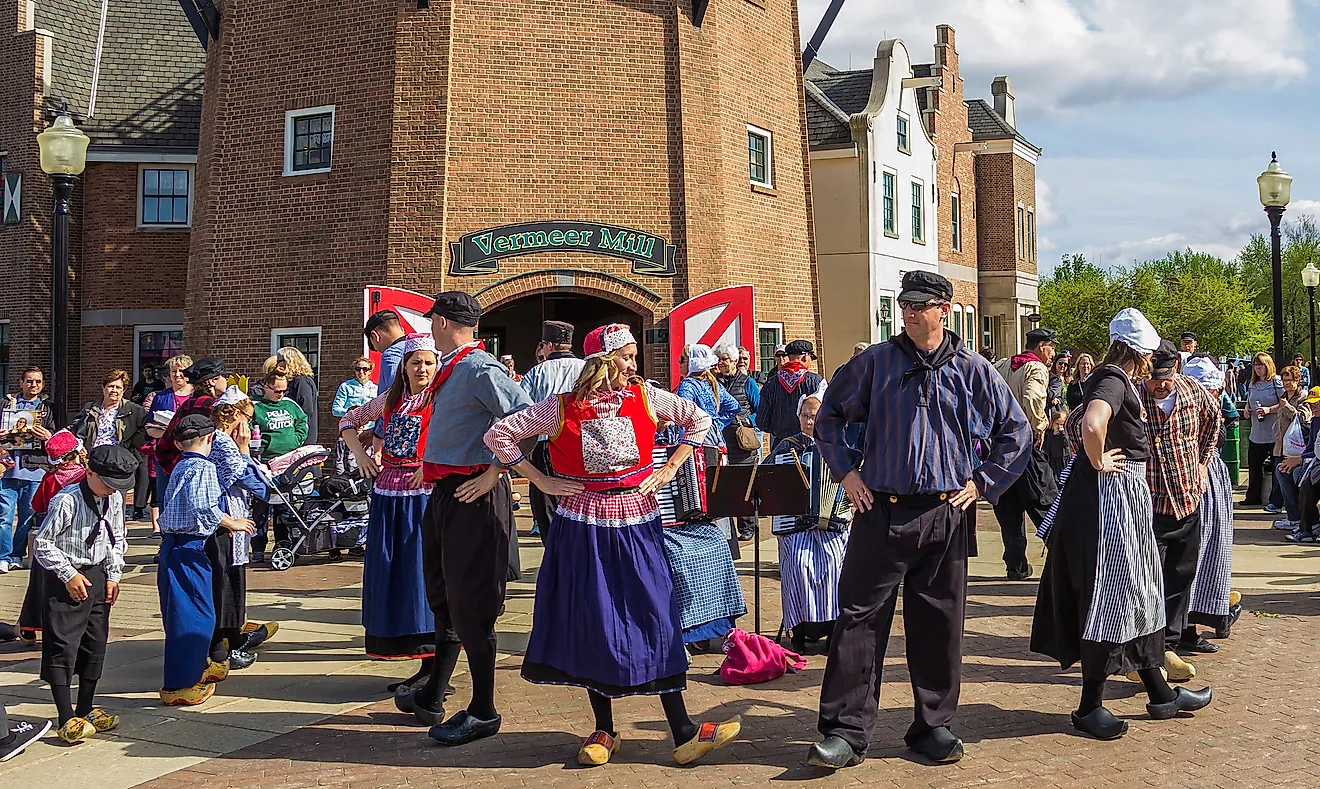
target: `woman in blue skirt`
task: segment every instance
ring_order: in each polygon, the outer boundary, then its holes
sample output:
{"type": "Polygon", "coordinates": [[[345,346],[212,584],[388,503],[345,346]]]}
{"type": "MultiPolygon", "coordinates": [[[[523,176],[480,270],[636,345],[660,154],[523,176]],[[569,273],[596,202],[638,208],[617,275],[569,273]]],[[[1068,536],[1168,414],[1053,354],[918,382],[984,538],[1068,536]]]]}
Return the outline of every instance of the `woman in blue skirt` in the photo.
{"type": "Polygon", "coordinates": [[[605,765],[620,743],[612,718],[612,699],[635,695],[659,695],[675,743],[674,758],[680,765],[692,762],[736,737],[742,725],[737,715],[721,723],[694,723],[684,706],[687,661],[674,586],[665,556],[662,521],[655,491],[670,481],[710,428],[710,418],[693,403],[648,385],[629,383],[636,370],[637,344],[626,325],[611,324],[593,331],[585,340],[586,363],[573,392],[555,396],[501,420],[488,431],[484,439],[502,464],[512,467],[547,494],[559,497],[538,576],[533,624],[522,670],[523,677],[533,683],[570,685],[587,689],[597,727],[577,753],[582,765],[605,765]],[[655,428],[660,421],[672,422],[684,430],[682,445],[665,465],[652,468],[655,428]],[[518,442],[547,434],[555,477],[542,474],[520,453],[518,442]]]}
{"type": "Polygon", "coordinates": [[[423,447],[431,413],[427,389],[439,361],[430,334],[409,334],[404,340],[404,356],[391,388],[344,416],[339,423],[340,434],[364,475],[375,478],[371,500],[363,577],[362,619],[366,634],[366,651],[369,656],[389,660],[423,659],[423,665],[414,678],[430,676],[426,661],[435,655],[435,619],[427,601],[422,569],[421,523],[432,485],[422,483],[419,447],[423,447]],[[365,427],[380,419],[385,428],[380,462],[367,454],[358,436],[365,427]]]}

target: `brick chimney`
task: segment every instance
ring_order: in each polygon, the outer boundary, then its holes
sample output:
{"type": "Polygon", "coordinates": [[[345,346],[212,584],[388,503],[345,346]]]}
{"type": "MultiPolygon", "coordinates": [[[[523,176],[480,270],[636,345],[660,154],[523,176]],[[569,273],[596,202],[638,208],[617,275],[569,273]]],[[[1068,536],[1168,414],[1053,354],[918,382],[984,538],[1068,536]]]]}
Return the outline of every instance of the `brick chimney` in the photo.
{"type": "Polygon", "coordinates": [[[992,83],[993,106],[996,112],[1011,126],[1015,127],[1014,94],[1011,79],[1006,76],[997,76],[992,83]]]}

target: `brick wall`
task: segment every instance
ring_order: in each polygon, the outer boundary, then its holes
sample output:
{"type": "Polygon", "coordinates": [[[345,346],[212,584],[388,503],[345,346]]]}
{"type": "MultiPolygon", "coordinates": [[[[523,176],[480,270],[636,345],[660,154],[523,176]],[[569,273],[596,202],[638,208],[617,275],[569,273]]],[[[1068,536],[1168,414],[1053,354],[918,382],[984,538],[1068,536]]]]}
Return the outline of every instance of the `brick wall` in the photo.
{"type": "MultiPolygon", "coordinates": [[[[1014,201],[1023,203],[1028,210],[1034,213],[1036,209],[1035,186],[1035,165],[1021,157],[1014,155],[1012,169],[1014,201]]],[[[1038,258],[1034,250],[1023,250],[1023,256],[1017,259],[1017,270],[1034,274],[1038,273],[1038,258]]],[[[1039,237],[1039,215],[1035,216],[1035,236],[1039,237]]]]}
{"type": "Polygon", "coordinates": [[[974,156],[971,151],[955,151],[955,144],[971,142],[972,137],[968,122],[968,112],[964,100],[964,83],[959,71],[959,63],[953,28],[943,25],[936,27],[935,64],[943,75],[943,83],[939,90],[927,89],[928,106],[934,109],[934,135],[939,154],[936,169],[940,200],[938,230],[939,257],[941,261],[974,268],[978,262],[976,225],[977,195],[974,156]],[[961,248],[953,249],[953,210],[951,196],[958,192],[960,199],[961,248]]]}
{"type": "MultiPolygon", "coordinates": [[[[610,299],[637,312],[646,326],[661,322],[675,303],[714,287],[749,282],[758,286],[758,318],[784,321],[788,334],[818,340],[795,3],[785,0],[715,0],[700,29],[692,26],[690,2],[573,0],[552,4],[530,0],[499,0],[478,5],[435,0],[423,11],[410,0],[365,0],[314,18],[291,39],[286,21],[303,7],[291,1],[226,0],[223,11],[225,29],[208,56],[198,180],[198,221],[194,227],[189,273],[188,347],[227,355],[240,365],[256,364],[268,351],[270,326],[320,325],[323,370],[341,370],[361,348],[360,288],[381,283],[429,293],[454,287],[478,293],[487,307],[523,295],[566,289],[536,273],[553,268],[597,272],[576,277],[572,289],[610,299]],[[653,232],[678,245],[678,276],[668,279],[634,275],[628,262],[592,255],[553,253],[502,260],[495,276],[450,277],[447,243],[470,231],[516,222],[552,219],[594,220],[653,232]],[[326,175],[284,178],[279,175],[285,109],[336,104],[334,168],[326,175]],[[777,189],[771,195],[752,192],[747,175],[747,122],[773,131],[777,189]],[[246,321],[219,320],[236,312],[246,321]]],[[[646,348],[651,372],[663,372],[663,348],[646,348]]],[[[324,402],[334,383],[322,380],[324,402]]]]}
{"type": "Polygon", "coordinates": [[[1016,226],[1016,158],[1012,153],[978,154],[975,161],[977,191],[976,208],[977,215],[976,230],[980,269],[990,271],[1014,271],[1017,265],[1016,226]]]}

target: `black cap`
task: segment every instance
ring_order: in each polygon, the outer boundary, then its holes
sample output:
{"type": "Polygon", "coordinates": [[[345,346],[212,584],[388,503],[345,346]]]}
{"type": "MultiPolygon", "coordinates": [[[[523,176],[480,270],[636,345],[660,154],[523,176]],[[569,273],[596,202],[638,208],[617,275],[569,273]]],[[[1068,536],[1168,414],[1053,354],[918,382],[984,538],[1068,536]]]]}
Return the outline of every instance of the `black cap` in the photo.
{"type": "Polygon", "coordinates": [[[785,352],[789,355],[809,355],[815,357],[813,344],[809,341],[805,340],[794,340],[786,345],[785,352]]]}
{"type": "Polygon", "coordinates": [[[542,334],[542,341],[558,345],[572,345],[575,328],[573,324],[555,320],[543,321],[542,334]]]}
{"type": "Polygon", "coordinates": [[[127,448],[117,445],[103,445],[92,450],[89,457],[88,466],[108,487],[121,492],[127,492],[135,487],[135,475],[139,462],[135,455],[127,448]]]}
{"type": "Polygon", "coordinates": [[[460,291],[448,291],[436,295],[433,304],[426,314],[441,316],[464,326],[476,326],[482,314],[482,309],[478,301],[470,294],[460,291]]]}
{"type": "Polygon", "coordinates": [[[899,302],[927,303],[936,302],[951,302],[953,295],[953,285],[947,278],[931,272],[921,271],[908,271],[902,278],[902,288],[898,298],[899,302]]]}
{"type": "Polygon", "coordinates": [[[1194,332],[1186,331],[1181,334],[1180,339],[1183,340],[1189,340],[1196,341],[1198,340],[1197,336],[1194,332]]]}
{"type": "Polygon", "coordinates": [[[1026,342],[1030,347],[1044,343],[1057,343],[1057,333],[1052,329],[1045,327],[1038,327],[1029,331],[1026,335],[1026,342]]]}
{"type": "Polygon", "coordinates": [[[198,384],[220,376],[228,376],[232,374],[227,369],[223,360],[219,358],[209,357],[197,360],[194,364],[184,370],[184,374],[190,383],[198,384]]]}
{"type": "Polygon", "coordinates": [[[363,330],[364,336],[369,336],[371,332],[380,329],[384,323],[396,322],[400,321],[399,315],[394,310],[384,309],[376,312],[369,316],[363,330]]]}
{"type": "Polygon", "coordinates": [[[1167,380],[1176,376],[1181,362],[1181,355],[1176,347],[1166,339],[1162,339],[1160,345],[1151,356],[1152,371],[1151,380],[1167,380]]]}
{"type": "Polygon", "coordinates": [[[190,441],[214,433],[216,428],[210,419],[200,414],[190,414],[178,421],[173,430],[173,437],[176,442],[190,441]]]}

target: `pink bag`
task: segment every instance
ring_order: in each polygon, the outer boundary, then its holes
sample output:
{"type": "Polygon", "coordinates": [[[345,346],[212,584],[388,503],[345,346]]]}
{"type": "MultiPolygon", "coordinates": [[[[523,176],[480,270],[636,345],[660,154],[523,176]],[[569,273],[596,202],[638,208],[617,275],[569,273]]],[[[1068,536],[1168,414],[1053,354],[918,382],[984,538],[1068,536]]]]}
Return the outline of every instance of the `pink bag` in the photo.
{"type": "Polygon", "coordinates": [[[724,646],[725,657],[719,673],[725,682],[732,685],[758,684],[777,679],[789,670],[796,671],[807,667],[807,661],[801,656],[787,650],[769,638],[734,628],[727,636],[724,646]]]}

